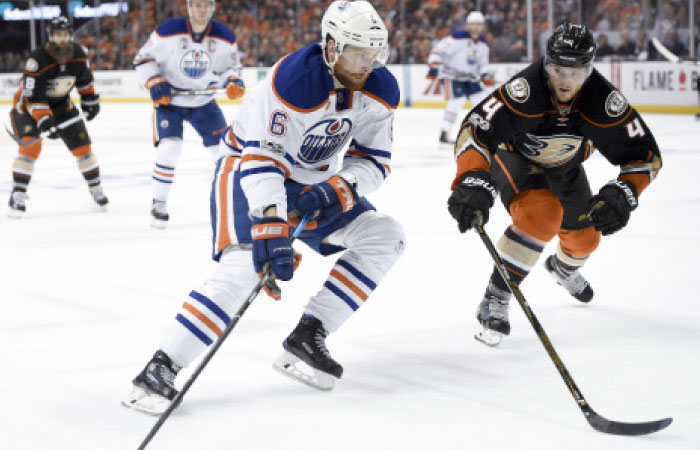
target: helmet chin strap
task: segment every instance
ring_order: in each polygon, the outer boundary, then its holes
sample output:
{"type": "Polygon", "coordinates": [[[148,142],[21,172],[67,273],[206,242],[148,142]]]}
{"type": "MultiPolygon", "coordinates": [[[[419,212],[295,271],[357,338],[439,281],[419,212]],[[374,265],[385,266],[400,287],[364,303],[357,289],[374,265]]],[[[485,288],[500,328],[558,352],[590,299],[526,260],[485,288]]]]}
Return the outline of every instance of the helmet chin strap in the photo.
{"type": "Polygon", "coordinates": [[[329,61],[328,58],[327,51],[328,53],[328,47],[326,44],[323,48],[323,58],[328,68],[330,75],[334,75],[335,64],[337,63],[340,56],[341,55],[337,52],[336,51],[335,57],[333,61],[329,61]]]}

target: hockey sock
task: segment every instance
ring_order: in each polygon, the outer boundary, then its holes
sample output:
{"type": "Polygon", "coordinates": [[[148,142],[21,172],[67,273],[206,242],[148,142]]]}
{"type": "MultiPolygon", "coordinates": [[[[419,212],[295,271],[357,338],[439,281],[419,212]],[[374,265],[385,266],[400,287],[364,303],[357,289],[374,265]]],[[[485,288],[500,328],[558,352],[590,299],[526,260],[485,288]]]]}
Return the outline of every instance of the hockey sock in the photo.
{"type": "Polygon", "coordinates": [[[34,170],[35,160],[23,155],[18,155],[13,162],[13,191],[26,192],[34,170]]]}
{"type": "Polygon", "coordinates": [[[566,252],[561,248],[561,244],[559,244],[556,253],[556,257],[552,259],[556,269],[558,269],[564,274],[568,275],[574,272],[582,267],[586,262],[589,256],[589,255],[582,257],[573,256],[566,252]]]}
{"type": "Polygon", "coordinates": [[[160,201],[167,201],[174,179],[176,164],[182,152],[182,141],[179,139],[168,138],[160,141],[156,150],[157,156],[153,173],[153,199],[160,201]]]}
{"type": "Polygon", "coordinates": [[[450,133],[459,115],[459,113],[465,101],[464,97],[457,98],[452,98],[447,101],[447,106],[444,112],[441,130],[445,132],[450,133]]]}
{"type": "MultiPolygon", "coordinates": [[[[530,236],[519,230],[514,226],[510,226],[505,232],[497,244],[497,248],[512,281],[518,284],[528,275],[537,261],[546,244],[530,236]]],[[[495,267],[491,277],[491,284],[504,291],[508,291],[508,287],[495,267]]]]}
{"type": "Polygon", "coordinates": [[[328,237],[330,243],[348,248],[341,258],[337,261],[321,290],[311,298],[303,313],[317,317],[329,332],[334,332],[356,311],[362,306],[402,253],[405,239],[401,225],[392,218],[373,211],[369,211],[361,215],[347,226],[328,237]]]}
{"type": "Polygon", "coordinates": [[[77,157],[78,166],[90,189],[94,189],[100,186],[100,174],[99,165],[97,159],[92,152],[91,152],[83,156],[77,157]]]}

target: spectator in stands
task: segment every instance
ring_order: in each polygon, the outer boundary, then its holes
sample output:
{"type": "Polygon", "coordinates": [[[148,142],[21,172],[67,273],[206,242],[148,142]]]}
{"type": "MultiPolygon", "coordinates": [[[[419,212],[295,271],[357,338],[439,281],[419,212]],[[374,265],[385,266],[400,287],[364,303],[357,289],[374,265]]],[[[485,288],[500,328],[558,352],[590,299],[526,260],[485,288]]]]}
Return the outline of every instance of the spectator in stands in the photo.
{"type": "Polygon", "coordinates": [[[607,35],[604,33],[600,33],[598,36],[597,41],[596,60],[610,59],[609,57],[615,54],[614,48],[609,44],[607,35]]]}
{"type": "Polygon", "coordinates": [[[666,33],[665,37],[664,44],[670,51],[676,55],[681,57],[687,55],[687,48],[685,44],[678,38],[676,28],[669,28],[666,33]]]}
{"type": "Polygon", "coordinates": [[[620,34],[621,41],[616,51],[617,55],[625,59],[632,59],[636,54],[636,43],[631,40],[629,31],[627,29],[623,29],[620,34]]]}

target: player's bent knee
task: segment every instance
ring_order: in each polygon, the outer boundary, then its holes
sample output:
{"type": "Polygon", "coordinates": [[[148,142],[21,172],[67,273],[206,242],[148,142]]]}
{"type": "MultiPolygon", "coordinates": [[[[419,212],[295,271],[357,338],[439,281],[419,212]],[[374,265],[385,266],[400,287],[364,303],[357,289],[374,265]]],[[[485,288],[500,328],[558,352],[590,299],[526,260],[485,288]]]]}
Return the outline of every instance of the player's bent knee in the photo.
{"type": "Polygon", "coordinates": [[[589,227],[581,230],[561,230],[559,233],[561,247],[563,251],[570,255],[578,257],[585,257],[596,251],[601,239],[601,233],[593,227],[589,227]]]}
{"type": "Polygon", "coordinates": [[[524,233],[541,241],[546,242],[550,241],[559,232],[563,216],[563,208],[555,195],[550,191],[546,189],[530,189],[522,192],[516,195],[510,203],[510,212],[515,226],[524,233]]]}
{"type": "Polygon", "coordinates": [[[363,263],[371,265],[378,268],[389,267],[400,257],[404,250],[406,241],[406,237],[403,227],[397,220],[392,217],[377,213],[371,212],[357,218],[363,222],[358,225],[359,231],[351,244],[351,249],[361,255],[363,263]]]}

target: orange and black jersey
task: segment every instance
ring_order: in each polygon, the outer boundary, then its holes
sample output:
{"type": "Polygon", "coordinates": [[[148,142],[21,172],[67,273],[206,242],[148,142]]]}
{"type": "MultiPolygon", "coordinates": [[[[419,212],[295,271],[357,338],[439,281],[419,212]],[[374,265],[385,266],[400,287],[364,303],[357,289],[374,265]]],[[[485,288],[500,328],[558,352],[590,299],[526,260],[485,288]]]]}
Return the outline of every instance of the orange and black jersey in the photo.
{"type": "Polygon", "coordinates": [[[462,124],[455,148],[458,170],[453,188],[464,173],[474,170],[489,170],[492,156],[500,146],[521,154],[534,164],[546,170],[563,169],[580,164],[597,149],[611,163],[621,167],[619,179],[632,182],[640,194],[655,177],[662,164],[658,147],[652,134],[636,110],[630,106],[624,96],[595,69],[585,83],[580,92],[569,104],[558,104],[549,86],[543,63],[540,59],[517,74],[471,110],[462,124]]]}
{"type": "Polygon", "coordinates": [[[72,89],[77,86],[78,91],[81,96],[95,93],[92,73],[90,69],[86,50],[78,44],[73,43],[73,56],[64,62],[59,62],[51,56],[45,47],[39,47],[30,54],[25,64],[24,73],[21,85],[21,94],[15,101],[17,110],[31,114],[36,121],[46,114],[52,114],[51,109],[66,102],[72,89]]]}

